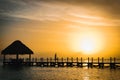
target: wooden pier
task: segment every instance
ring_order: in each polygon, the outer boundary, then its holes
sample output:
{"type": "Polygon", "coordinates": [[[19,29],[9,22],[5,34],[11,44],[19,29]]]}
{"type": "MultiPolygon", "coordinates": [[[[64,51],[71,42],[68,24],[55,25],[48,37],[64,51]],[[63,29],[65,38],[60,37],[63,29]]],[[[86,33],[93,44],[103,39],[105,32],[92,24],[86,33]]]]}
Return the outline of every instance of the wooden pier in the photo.
{"type": "Polygon", "coordinates": [[[57,54],[55,54],[54,58],[38,58],[40,59],[36,58],[32,58],[31,56],[33,53],[34,52],[30,49],[20,41],[18,40],[15,41],[3,50],[2,49],[1,53],[3,56],[3,65],[7,65],[20,66],[32,66],[47,67],[82,67],[80,68],[84,67],[93,68],[93,67],[102,68],[109,67],[111,69],[115,69],[120,67],[120,59],[110,57],[109,59],[105,59],[102,57],[103,58],[98,57],[97,59],[91,58],[88,57],[88,58],[83,59],[82,57],[80,58],[76,57],[78,58],[72,58],[74,57],[70,58],[69,57],[65,58],[61,58],[57,57],[57,54]],[[19,58],[19,55],[22,55],[25,54],[29,55],[29,58],[25,59],[21,58],[19,58]],[[9,57],[5,57],[8,55],[16,55],[16,59],[6,59],[9,57]]]}
{"type": "Polygon", "coordinates": [[[17,65],[28,66],[32,66],[47,67],[82,67],[80,68],[85,67],[92,68],[94,67],[99,68],[103,69],[101,68],[105,68],[109,67],[111,69],[115,69],[120,67],[120,59],[110,57],[109,59],[105,59],[102,57],[103,58],[98,57],[97,59],[91,58],[87,57],[89,58],[83,59],[82,57],[80,58],[76,57],[78,58],[67,58],[69,57],[65,58],[59,58],[55,56],[54,58],[45,58],[47,59],[43,58],[38,58],[40,59],[36,58],[32,58],[30,61],[28,57],[28,59],[21,59],[17,60],[13,59],[5,59],[7,60],[3,61],[3,65],[17,65]]]}
{"type": "Polygon", "coordinates": [[[111,69],[115,69],[120,67],[120,59],[116,58],[109,57],[111,58],[107,59],[104,59],[104,57],[100,58],[100,57],[96,58],[98,59],[90,58],[89,57],[84,59],[82,57],[80,58],[76,57],[78,58],[72,58],[74,57],[70,58],[69,57],[65,58],[61,58],[57,57],[57,54],[55,54],[54,58],[38,58],[40,59],[36,58],[32,58],[31,56],[33,53],[34,52],[30,49],[20,41],[18,40],[15,41],[3,50],[2,49],[1,53],[3,56],[3,65],[7,65],[20,66],[32,66],[47,67],[82,67],[80,68],[84,67],[93,68],[93,67],[102,68],[109,67],[111,69]],[[29,55],[29,58],[25,59],[19,57],[19,55],[22,55],[25,54],[29,55]],[[5,57],[8,55],[16,55],[16,58],[14,59],[10,58],[12,59],[6,59],[9,57],[5,57]]]}

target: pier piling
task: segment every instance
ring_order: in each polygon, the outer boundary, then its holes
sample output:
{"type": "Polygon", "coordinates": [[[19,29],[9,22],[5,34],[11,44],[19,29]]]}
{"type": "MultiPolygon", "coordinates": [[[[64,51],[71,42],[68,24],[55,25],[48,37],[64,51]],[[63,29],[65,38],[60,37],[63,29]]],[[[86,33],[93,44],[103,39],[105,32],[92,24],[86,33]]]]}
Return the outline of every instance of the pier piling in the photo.
{"type": "Polygon", "coordinates": [[[10,59],[3,61],[3,65],[17,65],[19,64],[25,66],[23,65],[28,66],[32,66],[47,67],[72,67],[77,66],[75,67],[79,67],[83,68],[81,67],[86,67],[90,68],[97,67],[101,69],[105,68],[103,67],[107,65],[110,69],[117,69],[115,68],[120,67],[120,59],[116,59],[114,56],[114,58],[110,57],[109,59],[105,59],[102,57],[103,58],[98,57],[97,59],[92,58],[94,57],[90,58],[88,57],[87,59],[79,58],[78,57],[74,59],[73,57],[69,58],[68,56],[65,60],[62,56],[62,58],[58,58],[57,55],[55,58],[49,57],[51,58],[45,58],[47,59],[42,58],[36,59],[38,58],[32,58],[30,62],[29,59],[30,58],[24,59],[22,59],[16,62],[16,60],[12,59],[10,59]]]}

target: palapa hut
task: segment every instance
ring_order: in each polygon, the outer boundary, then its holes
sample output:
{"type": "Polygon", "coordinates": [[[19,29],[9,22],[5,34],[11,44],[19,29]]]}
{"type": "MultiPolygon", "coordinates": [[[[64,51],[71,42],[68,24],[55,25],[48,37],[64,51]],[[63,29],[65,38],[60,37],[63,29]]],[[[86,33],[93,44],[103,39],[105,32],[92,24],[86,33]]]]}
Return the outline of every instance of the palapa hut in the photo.
{"type": "Polygon", "coordinates": [[[3,59],[5,62],[6,58],[5,56],[8,55],[16,55],[16,61],[20,60],[19,59],[19,55],[21,55],[28,54],[29,56],[29,60],[31,60],[31,54],[33,54],[33,51],[31,50],[20,41],[18,40],[15,41],[6,48],[3,50],[2,50],[1,54],[4,56],[3,59]]]}

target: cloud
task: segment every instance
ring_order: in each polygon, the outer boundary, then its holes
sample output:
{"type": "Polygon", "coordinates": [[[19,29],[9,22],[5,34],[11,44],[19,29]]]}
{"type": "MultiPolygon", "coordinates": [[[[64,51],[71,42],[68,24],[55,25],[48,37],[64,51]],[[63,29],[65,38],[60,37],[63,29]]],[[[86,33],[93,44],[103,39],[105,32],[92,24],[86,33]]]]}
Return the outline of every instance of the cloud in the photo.
{"type": "Polygon", "coordinates": [[[23,21],[28,20],[45,21],[64,21],[76,23],[87,25],[93,25],[98,26],[96,25],[104,26],[108,26],[113,25],[111,26],[118,25],[119,25],[120,20],[118,19],[120,18],[119,13],[120,13],[118,4],[119,0],[113,1],[115,0],[108,0],[110,1],[104,0],[69,0],[52,0],[54,1],[46,0],[11,0],[1,0],[0,3],[0,20],[6,22],[6,20],[11,21],[9,22],[19,21],[19,20],[23,21]]]}
{"type": "MultiPolygon", "coordinates": [[[[13,17],[20,18],[24,18],[32,20],[32,19],[35,20],[56,20],[54,19],[59,18],[61,13],[60,7],[54,6],[56,7],[52,6],[49,6],[52,4],[44,3],[45,2],[40,3],[34,2],[35,3],[30,3],[31,1],[29,3],[21,2],[20,3],[18,2],[20,6],[19,5],[19,9],[13,10],[15,9],[11,10],[11,6],[13,5],[10,6],[10,9],[2,8],[0,10],[1,11],[0,16],[4,16],[2,15],[7,16],[9,16],[15,18],[13,17]],[[58,11],[59,9],[60,11],[58,11]]],[[[16,4],[18,3],[14,1],[15,2],[12,1],[12,3],[16,4]]],[[[8,4],[11,4],[11,3],[10,1],[8,4]]],[[[17,5],[16,7],[18,7],[17,5]]]]}

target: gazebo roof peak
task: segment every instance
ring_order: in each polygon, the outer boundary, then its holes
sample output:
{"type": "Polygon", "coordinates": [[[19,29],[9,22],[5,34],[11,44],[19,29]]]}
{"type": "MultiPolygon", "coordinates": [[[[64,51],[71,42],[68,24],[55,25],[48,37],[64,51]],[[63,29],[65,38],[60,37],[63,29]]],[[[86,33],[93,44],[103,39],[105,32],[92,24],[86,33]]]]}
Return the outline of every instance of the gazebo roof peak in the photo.
{"type": "Polygon", "coordinates": [[[1,54],[33,54],[33,51],[31,50],[24,44],[19,40],[17,40],[15,41],[3,50],[2,50],[1,54]]]}

